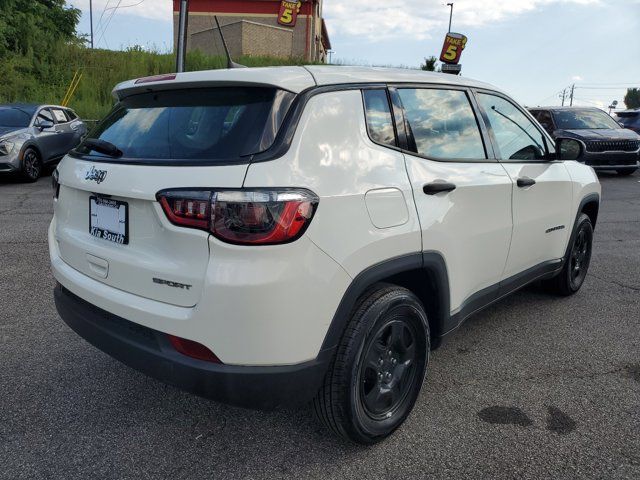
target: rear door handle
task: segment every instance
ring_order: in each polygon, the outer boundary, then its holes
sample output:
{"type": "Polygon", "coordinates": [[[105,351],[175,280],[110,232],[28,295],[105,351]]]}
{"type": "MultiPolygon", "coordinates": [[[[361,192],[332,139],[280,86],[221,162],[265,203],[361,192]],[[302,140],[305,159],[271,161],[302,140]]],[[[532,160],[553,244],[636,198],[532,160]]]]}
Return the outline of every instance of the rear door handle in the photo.
{"type": "Polygon", "coordinates": [[[443,192],[448,192],[452,191],[456,189],[456,185],[451,183],[441,182],[433,182],[423,185],[423,192],[428,195],[432,195],[443,192]]]}
{"type": "Polygon", "coordinates": [[[522,188],[534,185],[537,182],[533,179],[528,177],[517,178],[517,186],[522,188]]]}

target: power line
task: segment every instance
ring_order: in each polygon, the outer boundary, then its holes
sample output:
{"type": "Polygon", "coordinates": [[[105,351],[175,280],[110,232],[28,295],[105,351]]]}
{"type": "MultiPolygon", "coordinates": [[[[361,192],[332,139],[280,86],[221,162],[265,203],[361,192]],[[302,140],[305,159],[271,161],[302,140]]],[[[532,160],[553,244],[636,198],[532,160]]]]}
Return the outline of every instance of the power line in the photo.
{"type": "Polygon", "coordinates": [[[117,11],[123,0],[118,0],[118,3],[112,11],[103,29],[100,37],[97,43],[99,43],[102,38],[103,38],[110,23],[113,17],[117,11]]]}

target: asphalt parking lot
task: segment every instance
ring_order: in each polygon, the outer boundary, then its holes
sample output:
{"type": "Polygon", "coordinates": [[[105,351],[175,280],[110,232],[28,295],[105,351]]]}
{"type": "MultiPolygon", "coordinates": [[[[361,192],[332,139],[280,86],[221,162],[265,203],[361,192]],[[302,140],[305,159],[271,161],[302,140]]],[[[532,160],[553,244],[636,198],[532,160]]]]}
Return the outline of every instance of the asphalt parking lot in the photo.
{"type": "Polygon", "coordinates": [[[310,409],[264,413],[219,405],[166,386],[120,364],[82,340],[58,318],[52,299],[53,278],[49,268],[46,233],[52,210],[49,177],[28,185],[0,179],[0,478],[119,478],[223,478],[640,478],[640,173],[627,177],[602,175],[603,195],[590,272],[582,291],[570,298],[555,298],[531,286],[472,318],[433,355],[428,378],[413,414],[398,432],[382,444],[367,448],[347,444],[332,437],[313,420],[310,409]]]}

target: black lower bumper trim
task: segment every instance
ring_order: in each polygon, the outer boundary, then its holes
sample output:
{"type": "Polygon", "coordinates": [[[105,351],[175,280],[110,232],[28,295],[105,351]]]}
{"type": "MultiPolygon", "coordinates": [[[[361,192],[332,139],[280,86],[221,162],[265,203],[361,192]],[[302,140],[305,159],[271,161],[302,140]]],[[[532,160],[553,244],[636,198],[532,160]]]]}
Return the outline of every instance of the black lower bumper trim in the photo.
{"type": "Polygon", "coordinates": [[[175,351],[169,342],[166,334],[134,323],[97,308],[58,284],[54,293],[57,310],[65,323],[79,335],[98,348],[125,364],[157,379],[195,394],[233,405],[249,408],[269,410],[281,407],[301,406],[311,400],[318,391],[332,357],[334,350],[323,350],[315,360],[290,366],[240,366],[216,364],[190,358],[175,351]]]}

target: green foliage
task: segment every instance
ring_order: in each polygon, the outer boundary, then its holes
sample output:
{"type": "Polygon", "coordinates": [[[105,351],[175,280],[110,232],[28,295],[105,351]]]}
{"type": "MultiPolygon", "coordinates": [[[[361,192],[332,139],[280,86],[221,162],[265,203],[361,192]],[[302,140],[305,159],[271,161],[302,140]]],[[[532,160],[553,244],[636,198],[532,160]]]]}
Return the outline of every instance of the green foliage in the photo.
{"type": "MultiPolygon", "coordinates": [[[[131,48],[127,51],[93,50],[79,45],[60,43],[51,52],[52,61],[32,63],[34,59],[24,56],[12,56],[0,71],[0,103],[17,102],[61,103],[76,71],[83,74],[79,84],[69,104],[81,117],[89,119],[98,119],[103,117],[113,105],[112,90],[115,85],[125,80],[175,71],[175,57],[171,54],[163,54],[145,51],[139,48],[131,48]]],[[[188,71],[226,68],[226,61],[224,57],[206,55],[199,51],[187,53],[186,65],[188,71]]],[[[249,67],[281,65],[304,64],[303,60],[262,57],[241,57],[233,60],[249,67]]]]}
{"type": "Polygon", "coordinates": [[[630,109],[640,108],[640,88],[629,88],[624,98],[624,102],[627,108],[630,109]]]}
{"type": "MultiPolygon", "coordinates": [[[[93,50],[86,47],[86,41],[76,36],[76,28],[81,12],[74,8],[67,8],[65,0],[0,0],[0,103],[16,102],[61,103],[76,72],[82,75],[79,85],[69,104],[82,118],[99,119],[107,113],[113,104],[111,91],[117,83],[130,79],[175,71],[175,59],[173,55],[146,51],[136,44],[125,51],[93,50]]],[[[208,56],[198,51],[187,54],[187,71],[226,68],[226,59],[222,57],[208,56]]],[[[242,57],[233,59],[239,63],[252,67],[277,65],[305,64],[302,59],[284,59],[264,57],[242,57]]]]}
{"type": "Polygon", "coordinates": [[[437,65],[437,59],[434,55],[429,57],[425,58],[425,63],[424,63],[420,65],[420,69],[426,71],[440,71],[440,70],[437,65]]]}
{"type": "Polygon", "coordinates": [[[49,57],[49,52],[53,44],[60,41],[76,41],[75,30],[81,14],[80,10],[66,7],[65,0],[0,0],[0,59],[12,54],[27,56],[40,61],[46,61],[49,57]]]}

